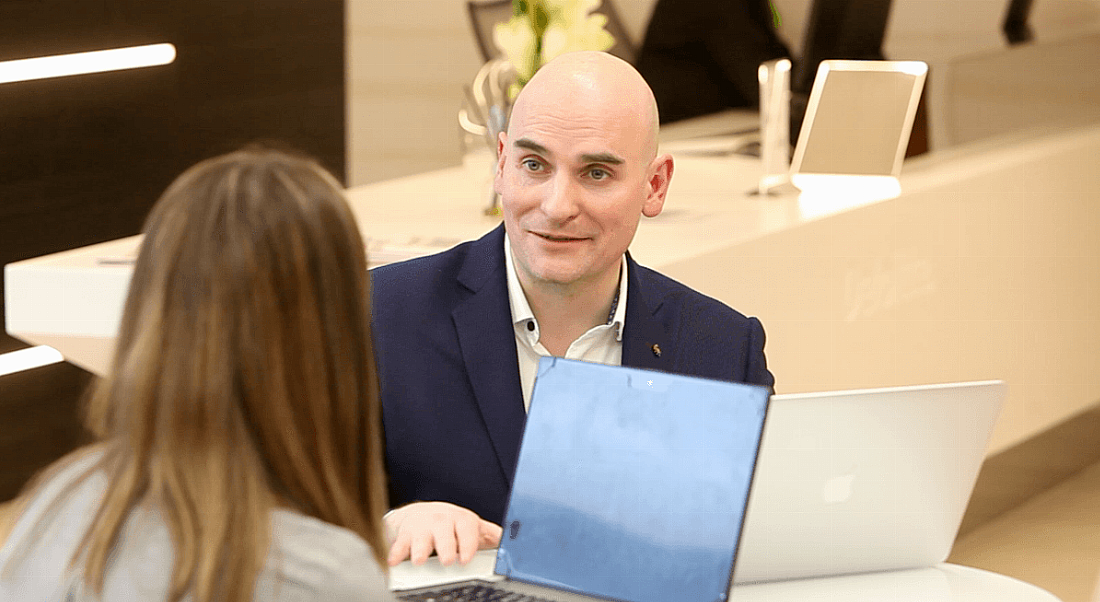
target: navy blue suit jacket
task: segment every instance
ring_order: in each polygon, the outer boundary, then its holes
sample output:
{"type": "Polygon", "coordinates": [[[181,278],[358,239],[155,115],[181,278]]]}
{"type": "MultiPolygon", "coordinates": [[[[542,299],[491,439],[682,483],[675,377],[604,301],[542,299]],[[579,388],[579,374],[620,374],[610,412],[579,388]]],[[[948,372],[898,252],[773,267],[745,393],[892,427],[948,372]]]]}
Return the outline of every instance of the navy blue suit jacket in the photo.
{"type": "MultiPolygon", "coordinates": [[[[447,501],[472,510],[486,520],[502,523],[526,418],[519,375],[516,344],[509,303],[502,225],[480,239],[434,255],[372,269],[373,327],[380,379],[392,508],[414,501],[447,501]]],[[[628,294],[622,344],[622,365],[770,386],[774,384],[763,354],[765,337],[761,323],[634,262],[628,255],[628,294]]]]}

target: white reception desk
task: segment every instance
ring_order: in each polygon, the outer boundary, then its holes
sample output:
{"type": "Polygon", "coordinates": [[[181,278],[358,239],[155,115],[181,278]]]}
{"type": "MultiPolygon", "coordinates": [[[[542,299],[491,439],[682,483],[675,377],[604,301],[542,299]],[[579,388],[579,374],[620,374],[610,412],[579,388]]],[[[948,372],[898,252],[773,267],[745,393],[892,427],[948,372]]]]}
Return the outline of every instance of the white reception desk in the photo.
{"type": "MultiPolygon", "coordinates": [[[[700,156],[680,146],[665,212],[642,222],[630,251],[637,260],[762,320],[768,333],[767,356],[780,393],[1001,378],[1009,383],[1008,398],[990,448],[996,452],[1036,434],[1100,400],[1100,199],[1100,125],[1057,132],[1032,132],[918,157],[904,166],[901,197],[872,203],[849,198],[762,197],[750,195],[758,175],[758,161],[742,155],[700,156]]],[[[70,362],[101,374],[107,366],[139,237],[131,237],[7,265],[6,270],[6,330],[27,342],[55,346],[70,362]]],[[[350,189],[347,193],[376,263],[434,251],[480,236],[499,222],[482,214],[490,182],[488,166],[477,163],[350,189]]]]}

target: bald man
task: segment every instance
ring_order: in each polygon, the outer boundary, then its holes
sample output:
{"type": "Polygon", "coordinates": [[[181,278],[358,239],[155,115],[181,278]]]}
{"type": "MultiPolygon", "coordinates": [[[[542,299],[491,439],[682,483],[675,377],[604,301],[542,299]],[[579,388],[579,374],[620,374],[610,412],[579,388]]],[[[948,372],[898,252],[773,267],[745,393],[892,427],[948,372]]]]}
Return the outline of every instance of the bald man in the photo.
{"type": "Polygon", "coordinates": [[[380,374],[392,506],[385,523],[391,539],[391,565],[408,558],[421,564],[434,550],[443,564],[469,561],[479,547],[497,546],[539,357],[548,355],[772,386],[775,381],[765,365],[763,329],[758,321],[635,263],[626,252],[642,216],[656,217],[662,210],[674,168],[671,155],[657,155],[658,114],[652,92],[632,66],[603,52],[565,54],[540,69],[516,98],[507,131],[499,136],[495,188],[502,198],[503,224],[482,238],[432,256],[377,268],[373,272],[374,331],[380,374]]]}

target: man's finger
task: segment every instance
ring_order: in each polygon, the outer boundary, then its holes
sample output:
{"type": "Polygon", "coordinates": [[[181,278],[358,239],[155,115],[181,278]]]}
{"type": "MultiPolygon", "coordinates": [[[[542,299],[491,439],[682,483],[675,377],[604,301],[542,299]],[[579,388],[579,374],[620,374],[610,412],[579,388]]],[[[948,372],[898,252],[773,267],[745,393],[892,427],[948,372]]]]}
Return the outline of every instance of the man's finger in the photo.
{"type": "Polygon", "coordinates": [[[409,556],[412,563],[416,565],[420,565],[424,564],[434,548],[434,539],[432,533],[426,529],[419,529],[411,534],[411,550],[409,556]]]}
{"type": "Polygon", "coordinates": [[[486,520],[479,519],[480,533],[480,537],[479,548],[484,549],[497,547],[499,546],[503,531],[501,526],[486,520]]]}
{"type": "Polygon", "coordinates": [[[448,566],[453,563],[455,559],[457,546],[455,520],[450,516],[438,516],[433,522],[430,529],[434,543],[435,550],[441,565],[448,566]]]}
{"type": "Polygon", "coordinates": [[[395,566],[410,557],[410,550],[411,540],[409,536],[399,534],[391,547],[390,553],[388,559],[389,566],[395,566]]]}
{"type": "Polygon", "coordinates": [[[480,519],[475,518],[472,520],[460,520],[455,522],[455,535],[457,539],[460,562],[464,565],[470,562],[479,548],[480,540],[480,519]]]}

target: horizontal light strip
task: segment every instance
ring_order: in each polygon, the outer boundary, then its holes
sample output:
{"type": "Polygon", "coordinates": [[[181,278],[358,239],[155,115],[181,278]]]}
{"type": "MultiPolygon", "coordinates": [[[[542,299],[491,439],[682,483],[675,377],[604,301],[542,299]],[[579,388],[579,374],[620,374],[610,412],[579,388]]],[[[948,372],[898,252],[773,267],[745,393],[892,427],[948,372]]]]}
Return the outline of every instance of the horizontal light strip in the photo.
{"type": "Polygon", "coordinates": [[[0,376],[11,374],[64,361],[63,357],[59,351],[49,346],[37,346],[0,355],[0,376]]]}
{"type": "Polygon", "coordinates": [[[169,64],[175,60],[176,54],[175,45],[168,43],[156,44],[78,53],[6,61],[0,62],[0,84],[13,82],[137,68],[169,64]]]}

